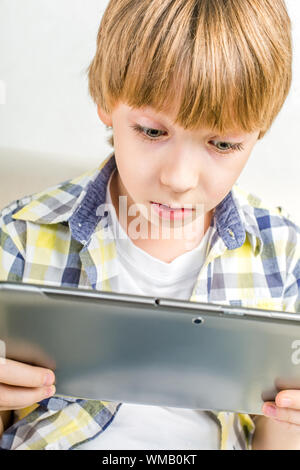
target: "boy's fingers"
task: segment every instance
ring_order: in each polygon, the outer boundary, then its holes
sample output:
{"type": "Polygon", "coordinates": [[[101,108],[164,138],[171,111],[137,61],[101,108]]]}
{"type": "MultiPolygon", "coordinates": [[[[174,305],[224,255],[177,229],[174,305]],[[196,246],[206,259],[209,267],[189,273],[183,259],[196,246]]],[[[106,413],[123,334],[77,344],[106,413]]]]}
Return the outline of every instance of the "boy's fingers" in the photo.
{"type": "Polygon", "coordinates": [[[280,407],[291,408],[300,410],[300,390],[286,390],[279,392],[276,396],[275,401],[277,406],[280,407]]]}
{"type": "Polygon", "coordinates": [[[295,430],[297,428],[300,435],[300,411],[288,408],[282,408],[278,407],[273,403],[268,403],[266,402],[263,406],[263,411],[264,415],[271,419],[275,419],[276,421],[280,421],[291,426],[295,426],[295,430]]]}
{"type": "Polygon", "coordinates": [[[45,385],[49,385],[53,384],[55,380],[55,376],[53,371],[36,366],[33,366],[19,362],[8,359],[5,359],[4,363],[0,362],[0,383],[11,385],[26,387],[41,387],[45,385]]]}
{"type": "Polygon", "coordinates": [[[16,387],[8,385],[0,384],[0,411],[7,410],[13,410],[25,408],[31,405],[51,396],[55,393],[55,387],[53,384],[51,387],[31,388],[16,387]]]}

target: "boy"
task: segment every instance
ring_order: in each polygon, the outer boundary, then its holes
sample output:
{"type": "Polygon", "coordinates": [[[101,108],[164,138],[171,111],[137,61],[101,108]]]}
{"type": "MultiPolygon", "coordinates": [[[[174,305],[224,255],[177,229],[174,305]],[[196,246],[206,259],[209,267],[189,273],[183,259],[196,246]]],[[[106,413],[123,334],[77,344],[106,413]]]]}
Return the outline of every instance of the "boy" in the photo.
{"type": "MultiPolygon", "coordinates": [[[[283,105],[291,85],[291,25],[283,0],[111,0],[102,19],[98,35],[96,55],[89,68],[89,86],[102,123],[113,128],[114,136],[110,141],[115,150],[98,168],[33,196],[24,197],[1,211],[0,279],[25,282],[181,298],[197,301],[275,309],[296,312],[300,307],[299,285],[300,279],[299,228],[280,213],[279,209],[266,207],[258,198],[245,192],[235,184],[248,159],[255,144],[267,131],[283,105]],[[136,212],[126,210],[125,220],[119,206],[121,196],[126,196],[129,209],[134,205],[136,212]],[[161,229],[171,224],[171,237],[164,240],[161,229]],[[188,228],[180,239],[173,236],[180,225],[188,228]],[[109,217],[97,210],[106,201],[109,205],[109,217]],[[136,217],[143,228],[138,237],[133,229],[136,217]],[[158,238],[150,235],[152,227],[159,228],[158,238]]],[[[263,405],[264,416],[253,417],[246,414],[140,406],[53,396],[55,389],[47,390],[56,378],[50,369],[47,381],[44,369],[7,360],[0,368],[0,407],[4,431],[0,445],[4,449],[203,449],[300,448],[300,390],[281,391],[276,398],[276,408],[263,405]]]]}

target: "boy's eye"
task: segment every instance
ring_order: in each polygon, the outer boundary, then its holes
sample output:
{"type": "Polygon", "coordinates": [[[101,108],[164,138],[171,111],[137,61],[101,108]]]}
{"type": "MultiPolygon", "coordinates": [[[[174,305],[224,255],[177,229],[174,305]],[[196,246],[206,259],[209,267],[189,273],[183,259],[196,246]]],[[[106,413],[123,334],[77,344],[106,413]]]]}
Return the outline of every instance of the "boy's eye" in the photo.
{"type": "Polygon", "coordinates": [[[239,151],[243,150],[243,147],[241,143],[237,143],[235,144],[227,142],[221,141],[211,141],[217,152],[222,153],[226,153],[233,152],[237,150],[239,151]]]}
{"type": "MultiPolygon", "coordinates": [[[[230,149],[232,145],[227,142],[216,142],[216,144],[214,144],[217,148],[218,150],[225,151],[230,149]]],[[[213,142],[215,142],[214,140],[213,142]]]]}
{"type": "MultiPolygon", "coordinates": [[[[150,142],[154,142],[158,141],[160,136],[167,132],[156,129],[144,127],[139,125],[133,125],[132,127],[134,131],[147,141],[150,142]]],[[[235,144],[223,141],[210,140],[216,152],[221,154],[232,153],[235,151],[240,151],[244,149],[241,143],[237,143],[235,144]]]]}
{"type": "Polygon", "coordinates": [[[151,138],[159,137],[160,136],[159,133],[163,131],[159,131],[158,129],[146,128],[145,132],[147,136],[148,135],[151,138]]]}
{"type": "Polygon", "coordinates": [[[160,133],[164,134],[165,132],[157,129],[144,127],[139,125],[133,125],[135,126],[130,126],[132,127],[134,131],[143,137],[147,140],[153,140],[151,141],[157,140],[157,137],[161,137],[161,135],[160,133]]]}

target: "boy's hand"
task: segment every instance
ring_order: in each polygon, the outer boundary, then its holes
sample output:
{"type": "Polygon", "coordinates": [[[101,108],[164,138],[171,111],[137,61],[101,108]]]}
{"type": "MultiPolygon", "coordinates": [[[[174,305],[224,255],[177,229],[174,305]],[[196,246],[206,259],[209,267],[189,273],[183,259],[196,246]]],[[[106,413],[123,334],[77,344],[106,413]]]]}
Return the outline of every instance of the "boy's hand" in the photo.
{"type": "Polygon", "coordinates": [[[22,409],[51,396],[55,393],[55,386],[53,385],[55,381],[55,376],[52,370],[15,361],[6,358],[2,363],[0,360],[0,411],[22,409]]]}
{"type": "Polygon", "coordinates": [[[258,427],[254,437],[254,448],[259,449],[278,449],[287,450],[289,449],[300,450],[300,390],[285,390],[279,392],[275,398],[275,402],[265,402],[262,408],[264,415],[259,417],[258,427]],[[266,423],[261,421],[266,419],[266,423]]]}

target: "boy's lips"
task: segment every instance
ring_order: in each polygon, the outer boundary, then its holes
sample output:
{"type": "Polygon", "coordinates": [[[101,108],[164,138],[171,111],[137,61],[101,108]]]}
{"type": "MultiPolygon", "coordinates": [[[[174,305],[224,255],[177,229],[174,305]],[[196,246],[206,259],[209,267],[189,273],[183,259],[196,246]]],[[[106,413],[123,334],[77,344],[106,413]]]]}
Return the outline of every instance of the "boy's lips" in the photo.
{"type": "Polygon", "coordinates": [[[170,205],[162,203],[151,201],[150,201],[151,203],[157,206],[161,206],[166,209],[176,211],[184,211],[182,210],[188,211],[195,210],[195,209],[190,207],[188,208],[183,207],[173,204],[175,205],[170,205]]]}

